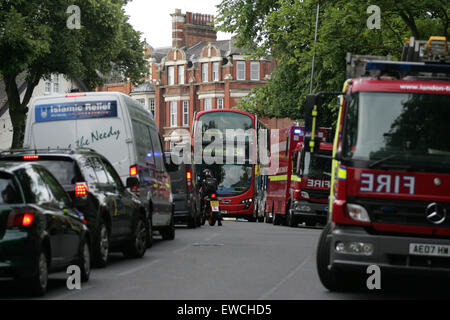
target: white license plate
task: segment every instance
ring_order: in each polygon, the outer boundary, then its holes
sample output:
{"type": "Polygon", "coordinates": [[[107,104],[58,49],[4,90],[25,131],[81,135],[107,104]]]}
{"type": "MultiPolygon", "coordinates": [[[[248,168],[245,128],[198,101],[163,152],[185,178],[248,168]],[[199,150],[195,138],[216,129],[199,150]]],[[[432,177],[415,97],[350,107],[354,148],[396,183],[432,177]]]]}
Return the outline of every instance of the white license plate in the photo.
{"type": "Polygon", "coordinates": [[[450,257],[450,245],[425,244],[411,243],[410,242],[409,249],[409,253],[412,255],[433,256],[435,256],[450,257]]]}
{"type": "Polygon", "coordinates": [[[223,210],[219,212],[222,214],[227,214],[228,213],[227,210],[223,210]]]}

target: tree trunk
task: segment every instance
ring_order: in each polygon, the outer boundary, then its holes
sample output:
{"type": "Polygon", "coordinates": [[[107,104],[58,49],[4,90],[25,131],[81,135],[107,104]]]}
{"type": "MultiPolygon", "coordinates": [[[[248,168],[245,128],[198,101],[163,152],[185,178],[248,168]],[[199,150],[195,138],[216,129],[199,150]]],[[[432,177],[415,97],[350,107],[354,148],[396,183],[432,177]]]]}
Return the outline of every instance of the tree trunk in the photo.
{"type": "Polygon", "coordinates": [[[20,101],[20,93],[16,82],[17,74],[9,74],[4,76],[5,88],[8,97],[9,113],[13,128],[13,138],[11,148],[15,149],[23,147],[25,128],[28,109],[27,105],[30,100],[32,93],[40,78],[37,73],[33,73],[28,77],[27,88],[23,101],[20,101]]]}

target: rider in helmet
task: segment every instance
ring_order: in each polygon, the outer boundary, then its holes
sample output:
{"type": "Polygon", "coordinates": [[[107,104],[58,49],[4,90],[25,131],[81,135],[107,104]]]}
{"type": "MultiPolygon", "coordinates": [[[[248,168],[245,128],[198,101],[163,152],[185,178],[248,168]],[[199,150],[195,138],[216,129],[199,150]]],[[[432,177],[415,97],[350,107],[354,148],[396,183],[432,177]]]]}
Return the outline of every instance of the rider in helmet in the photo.
{"type": "MultiPolygon", "coordinates": [[[[218,185],[217,178],[216,180],[209,169],[204,169],[202,173],[203,177],[200,184],[200,192],[202,200],[202,210],[203,212],[204,201],[206,197],[217,192],[217,190],[218,185]]],[[[220,214],[218,216],[218,225],[221,226],[222,224],[222,218],[220,214]]]]}

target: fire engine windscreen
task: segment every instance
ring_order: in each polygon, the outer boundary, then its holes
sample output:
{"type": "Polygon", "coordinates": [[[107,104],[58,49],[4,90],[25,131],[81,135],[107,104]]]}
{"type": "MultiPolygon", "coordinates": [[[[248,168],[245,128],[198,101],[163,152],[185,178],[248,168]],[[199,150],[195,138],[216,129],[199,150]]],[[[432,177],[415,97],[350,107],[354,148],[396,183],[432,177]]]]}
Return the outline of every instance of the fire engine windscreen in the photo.
{"type": "Polygon", "coordinates": [[[300,172],[300,176],[306,178],[312,179],[329,180],[331,176],[331,168],[332,164],[331,157],[331,152],[319,152],[321,151],[315,153],[305,152],[302,155],[301,159],[300,172]]]}
{"type": "Polygon", "coordinates": [[[345,116],[345,126],[343,134],[343,160],[348,161],[352,160],[367,164],[371,167],[380,166],[408,166],[415,171],[425,171],[434,170],[440,172],[450,172],[450,135],[448,131],[450,115],[450,95],[411,93],[362,92],[353,94],[345,116]]]}

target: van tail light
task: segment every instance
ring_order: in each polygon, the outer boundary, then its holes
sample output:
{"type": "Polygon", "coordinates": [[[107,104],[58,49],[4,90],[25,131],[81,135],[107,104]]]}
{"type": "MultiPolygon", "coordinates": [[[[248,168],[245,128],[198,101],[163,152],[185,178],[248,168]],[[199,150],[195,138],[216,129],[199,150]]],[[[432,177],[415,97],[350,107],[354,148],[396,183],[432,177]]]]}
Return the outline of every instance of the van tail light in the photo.
{"type": "Polygon", "coordinates": [[[88,195],[88,189],[86,183],[76,183],[75,186],[75,196],[82,197],[84,197],[88,195]]]}
{"type": "Polygon", "coordinates": [[[25,160],[35,160],[39,159],[39,155],[24,155],[23,158],[25,160]]]}
{"type": "Polygon", "coordinates": [[[31,211],[21,212],[23,211],[12,211],[9,216],[8,223],[8,227],[27,227],[31,225],[33,223],[34,219],[35,213],[31,211]]]}
{"type": "Polygon", "coordinates": [[[187,189],[190,190],[192,189],[192,176],[191,169],[187,167],[186,168],[186,175],[187,189]]]}
{"type": "Polygon", "coordinates": [[[138,173],[138,169],[137,165],[132,165],[129,170],[130,172],[130,176],[136,176],[138,173]]]}

